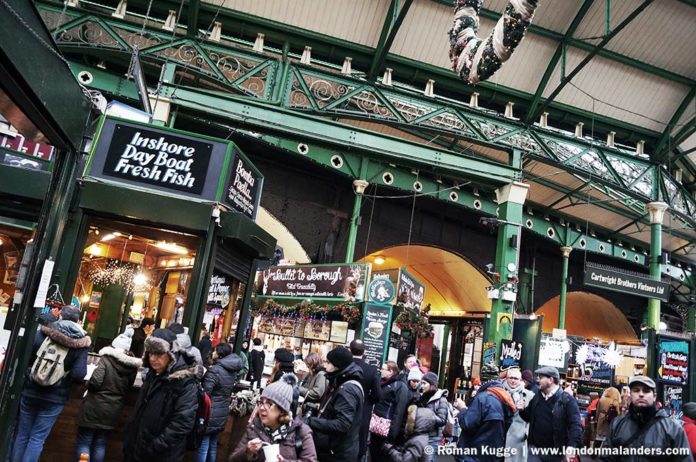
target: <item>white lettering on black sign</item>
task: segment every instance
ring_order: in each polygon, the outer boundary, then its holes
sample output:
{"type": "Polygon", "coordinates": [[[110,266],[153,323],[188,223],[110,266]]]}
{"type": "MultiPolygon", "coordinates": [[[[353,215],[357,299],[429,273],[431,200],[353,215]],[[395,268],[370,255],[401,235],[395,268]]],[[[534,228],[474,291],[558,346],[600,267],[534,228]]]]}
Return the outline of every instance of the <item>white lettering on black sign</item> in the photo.
{"type": "Polygon", "coordinates": [[[233,169],[227,187],[225,200],[229,206],[242,213],[252,218],[255,216],[259,193],[259,184],[261,177],[245,162],[243,158],[236,156],[234,160],[233,169]]]}
{"type": "Polygon", "coordinates": [[[213,145],[168,134],[164,135],[146,129],[117,124],[108,150],[103,173],[106,175],[144,183],[164,188],[200,194],[203,190],[213,145]]]}

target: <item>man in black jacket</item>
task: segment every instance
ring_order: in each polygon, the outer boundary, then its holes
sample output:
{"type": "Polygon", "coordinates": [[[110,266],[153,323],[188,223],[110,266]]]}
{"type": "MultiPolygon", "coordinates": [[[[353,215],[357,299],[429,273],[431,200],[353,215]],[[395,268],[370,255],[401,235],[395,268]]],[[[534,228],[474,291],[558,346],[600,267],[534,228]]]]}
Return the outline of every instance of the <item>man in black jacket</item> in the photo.
{"type": "Polygon", "coordinates": [[[141,322],[140,327],[134,329],[134,333],[132,339],[130,352],[137,358],[142,358],[144,351],[144,343],[146,338],[154,331],[155,326],[155,322],[152,318],[144,317],[141,322]]]}
{"type": "Polygon", "coordinates": [[[635,376],[629,381],[630,399],[629,410],[627,414],[616,418],[612,421],[610,432],[601,447],[601,460],[611,462],[620,461],[637,462],[657,459],[669,462],[688,462],[692,460],[688,442],[685,432],[679,423],[671,418],[663,409],[658,410],[656,406],[656,384],[651,378],[643,376],[635,376]],[[634,455],[615,455],[610,452],[612,448],[650,448],[661,451],[662,456],[653,457],[634,455]],[[667,455],[667,450],[679,449],[681,453],[667,455]]]}
{"type": "Polygon", "coordinates": [[[360,441],[359,439],[360,450],[358,456],[358,461],[362,461],[366,455],[367,449],[367,440],[373,407],[381,398],[380,373],[376,367],[366,362],[362,359],[365,351],[363,340],[357,339],[350,342],[350,350],[353,356],[353,362],[362,369],[363,375],[360,382],[365,393],[364,403],[362,413],[362,421],[360,431],[360,441]]]}
{"type": "Polygon", "coordinates": [[[260,382],[262,378],[265,361],[265,354],[260,337],[253,339],[253,347],[249,354],[249,373],[248,380],[251,382],[252,386],[260,386],[260,382]]]}
{"type": "Polygon", "coordinates": [[[319,415],[315,417],[304,417],[306,422],[312,429],[319,462],[354,462],[358,459],[359,447],[359,431],[361,423],[361,412],[364,399],[364,395],[360,381],[362,377],[362,370],[353,361],[353,356],[347,348],[340,346],[330,351],[327,356],[326,367],[329,389],[321,403],[319,415]]]}
{"type": "Polygon", "coordinates": [[[565,456],[560,451],[564,448],[578,448],[582,444],[583,432],[577,400],[564,392],[559,386],[560,376],[557,369],[553,367],[542,367],[536,371],[539,390],[526,408],[520,411],[520,416],[530,424],[528,431],[529,462],[559,462],[571,458],[572,454],[566,452],[565,456]],[[541,456],[535,453],[535,448],[555,448],[559,450],[558,455],[554,456],[549,455],[541,456]]]}

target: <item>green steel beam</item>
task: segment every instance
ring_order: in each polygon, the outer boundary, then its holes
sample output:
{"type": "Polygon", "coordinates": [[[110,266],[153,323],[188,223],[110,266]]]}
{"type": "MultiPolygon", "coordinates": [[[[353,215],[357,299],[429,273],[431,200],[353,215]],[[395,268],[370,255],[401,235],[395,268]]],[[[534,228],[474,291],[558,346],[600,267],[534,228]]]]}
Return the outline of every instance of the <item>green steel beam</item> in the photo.
{"type": "Polygon", "coordinates": [[[388,11],[385,20],[377,46],[375,50],[375,54],[369,69],[367,76],[368,81],[374,81],[378,73],[381,69],[399,29],[405,18],[414,0],[405,0],[403,4],[399,8],[400,0],[392,0],[388,11]]]}
{"type": "Polygon", "coordinates": [[[528,124],[532,122],[530,119],[534,114],[546,87],[558,63],[569,40],[571,39],[595,0],[585,0],[581,6],[560,42],[556,50],[547,67],[534,95],[524,120],[528,124]]]}
{"type": "Polygon", "coordinates": [[[692,118],[687,122],[686,122],[680,131],[676,134],[671,142],[673,145],[677,145],[684,141],[696,131],[696,115],[692,118]]]}
{"type": "Polygon", "coordinates": [[[562,90],[593,58],[601,50],[608,44],[610,40],[618,34],[627,26],[651,4],[653,0],[644,0],[641,4],[618,25],[615,28],[611,33],[603,38],[601,42],[596,45],[589,53],[561,82],[545,100],[530,119],[535,119],[538,114],[542,113],[562,90]]]}
{"type": "Polygon", "coordinates": [[[674,113],[672,117],[667,125],[663,134],[658,141],[652,153],[652,158],[657,161],[664,161],[669,154],[670,146],[667,145],[670,140],[672,132],[682,116],[685,112],[696,95],[696,85],[693,85],[682,102],[674,113]]]}
{"type": "Polygon", "coordinates": [[[187,19],[187,36],[190,38],[196,38],[198,31],[198,24],[201,2],[201,0],[189,0],[188,4],[187,19]]]}

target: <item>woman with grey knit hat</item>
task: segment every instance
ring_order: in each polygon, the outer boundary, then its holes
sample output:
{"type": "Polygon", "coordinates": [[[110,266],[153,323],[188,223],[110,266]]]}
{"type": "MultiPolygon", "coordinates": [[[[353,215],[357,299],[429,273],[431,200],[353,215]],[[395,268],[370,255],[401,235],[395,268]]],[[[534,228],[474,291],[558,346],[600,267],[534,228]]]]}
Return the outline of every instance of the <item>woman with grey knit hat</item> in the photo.
{"type": "Polygon", "coordinates": [[[124,460],[139,462],[151,461],[166,462],[177,462],[183,460],[186,448],[187,438],[194,426],[198,405],[198,391],[202,367],[195,363],[190,356],[179,351],[176,334],[167,329],[157,329],[144,341],[145,352],[143,366],[150,368],[142,387],[132,415],[124,430],[124,460]]]}
{"type": "Polygon", "coordinates": [[[277,381],[270,384],[265,388],[258,403],[254,418],[250,422],[244,435],[234,451],[229,458],[229,462],[290,462],[294,461],[309,462],[317,462],[317,457],[311,429],[298,418],[293,418],[291,410],[294,389],[296,385],[296,377],[291,374],[286,374],[277,381]],[[267,460],[266,455],[267,451],[279,454],[275,460],[267,460]]]}

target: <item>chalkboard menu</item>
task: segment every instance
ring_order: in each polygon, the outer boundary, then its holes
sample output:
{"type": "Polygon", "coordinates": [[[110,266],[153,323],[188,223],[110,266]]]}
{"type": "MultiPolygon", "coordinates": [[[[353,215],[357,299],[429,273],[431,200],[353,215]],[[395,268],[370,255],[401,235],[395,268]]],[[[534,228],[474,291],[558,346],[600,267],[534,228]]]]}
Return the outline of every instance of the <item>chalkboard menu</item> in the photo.
{"type": "Polygon", "coordinates": [[[677,340],[668,340],[660,337],[658,351],[658,364],[657,379],[663,382],[680,385],[684,386],[688,384],[689,362],[689,345],[687,341],[677,340]]]}
{"type": "Polygon", "coordinates": [[[363,316],[363,322],[360,336],[365,344],[365,349],[364,360],[369,363],[374,365],[379,368],[384,361],[388,351],[388,345],[391,322],[392,307],[389,305],[383,305],[366,303],[364,307],[363,316]]]}

